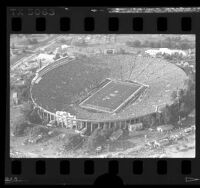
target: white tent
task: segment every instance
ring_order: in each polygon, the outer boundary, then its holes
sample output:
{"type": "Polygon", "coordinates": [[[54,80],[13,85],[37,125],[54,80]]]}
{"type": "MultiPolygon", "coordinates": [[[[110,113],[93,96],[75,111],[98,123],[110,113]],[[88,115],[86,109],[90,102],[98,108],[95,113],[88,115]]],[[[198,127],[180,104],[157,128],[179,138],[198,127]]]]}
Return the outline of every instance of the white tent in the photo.
{"type": "Polygon", "coordinates": [[[154,56],[160,51],[157,49],[149,49],[151,50],[147,50],[144,52],[152,56],[154,56]]]}
{"type": "Polygon", "coordinates": [[[152,56],[154,56],[158,53],[164,54],[168,54],[171,55],[175,53],[182,54],[184,56],[186,56],[186,52],[185,52],[181,50],[173,50],[166,48],[160,48],[158,49],[152,49],[145,51],[147,53],[152,56]]]}
{"type": "Polygon", "coordinates": [[[65,45],[61,45],[61,49],[63,49],[61,50],[69,48],[71,46],[65,45]]]}
{"type": "Polygon", "coordinates": [[[43,62],[49,62],[49,63],[54,61],[53,57],[54,59],[54,55],[46,54],[43,53],[39,54],[36,58],[36,60],[41,60],[43,62]]]}

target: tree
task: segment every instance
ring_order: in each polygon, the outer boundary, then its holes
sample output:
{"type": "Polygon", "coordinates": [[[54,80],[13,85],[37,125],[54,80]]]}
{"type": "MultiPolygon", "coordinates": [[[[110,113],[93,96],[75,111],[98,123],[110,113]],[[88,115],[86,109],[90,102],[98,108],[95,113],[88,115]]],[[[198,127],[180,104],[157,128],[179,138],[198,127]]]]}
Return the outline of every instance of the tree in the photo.
{"type": "Polygon", "coordinates": [[[133,46],[136,47],[141,47],[141,42],[139,40],[136,40],[133,42],[133,46]]]}
{"type": "Polygon", "coordinates": [[[17,135],[15,132],[17,128],[18,130],[18,127],[22,124],[26,122],[26,119],[23,113],[20,113],[19,115],[14,118],[15,119],[10,121],[14,122],[9,125],[11,125],[10,128],[11,132],[15,135],[17,135]]]}
{"type": "Polygon", "coordinates": [[[31,103],[25,102],[27,103],[23,103],[22,108],[20,109],[26,120],[29,120],[29,116],[33,109],[33,105],[31,103]]]}
{"type": "Polygon", "coordinates": [[[83,38],[82,40],[75,42],[74,43],[75,47],[76,46],[84,47],[88,45],[87,44],[85,40],[83,38]]]}
{"type": "Polygon", "coordinates": [[[173,37],[173,41],[174,41],[178,43],[181,41],[181,36],[175,36],[177,37],[173,37]]]}
{"type": "Polygon", "coordinates": [[[189,91],[195,90],[195,75],[193,74],[189,74],[188,77],[189,78],[184,81],[184,85],[185,85],[187,90],[191,90],[189,91]]]}
{"type": "Polygon", "coordinates": [[[54,60],[56,60],[60,58],[60,54],[58,53],[57,52],[54,58],[54,60]]]}
{"type": "Polygon", "coordinates": [[[147,40],[145,40],[141,46],[144,47],[150,47],[150,42],[147,40]]]}
{"type": "Polygon", "coordinates": [[[134,42],[128,41],[127,40],[126,45],[130,47],[134,47],[133,43],[134,42]]]}
{"type": "Polygon", "coordinates": [[[171,99],[172,101],[176,101],[177,99],[177,91],[173,91],[171,95],[171,99]]]}
{"type": "Polygon", "coordinates": [[[171,110],[169,105],[166,105],[166,106],[163,112],[163,116],[164,124],[169,124],[171,121],[172,115],[171,110]]]}
{"type": "Polygon", "coordinates": [[[180,48],[183,50],[189,49],[190,47],[191,46],[187,43],[183,42],[182,44],[181,42],[180,48]]]}
{"type": "Polygon", "coordinates": [[[24,121],[25,122],[17,122],[14,128],[13,132],[14,136],[21,137],[19,136],[24,136],[26,132],[26,130],[28,127],[28,123],[24,121]]]}
{"type": "Polygon", "coordinates": [[[184,103],[184,106],[182,111],[184,112],[182,113],[189,114],[195,107],[195,91],[187,90],[184,96],[183,95],[182,103],[184,103]]]}
{"type": "Polygon", "coordinates": [[[181,115],[179,116],[184,117],[188,115],[195,107],[195,81],[193,80],[193,76],[189,76],[189,77],[185,82],[186,89],[181,89],[177,91],[174,91],[171,96],[172,100],[176,102],[174,104],[170,106],[171,110],[171,112],[173,115],[172,121],[176,121],[176,118],[174,117],[181,115]],[[178,115],[177,113],[178,111],[178,115]]]}
{"type": "Polygon", "coordinates": [[[65,38],[61,38],[61,40],[60,38],[58,42],[62,44],[66,44],[66,39],[65,38]]]}
{"type": "Polygon", "coordinates": [[[24,136],[31,135],[32,130],[36,127],[38,126],[34,126],[36,125],[28,122],[25,122],[23,123],[22,124],[15,127],[15,130],[14,135],[17,136],[24,136]]]}
{"type": "Polygon", "coordinates": [[[29,87],[24,87],[20,90],[19,95],[21,97],[19,97],[21,101],[29,101],[30,97],[30,92],[29,87]]]}
{"type": "Polygon", "coordinates": [[[164,123],[163,120],[163,114],[161,113],[156,113],[156,117],[157,125],[160,125],[164,123]]]}
{"type": "Polygon", "coordinates": [[[160,41],[158,42],[154,42],[154,48],[161,48],[161,42],[160,41]]]}
{"type": "Polygon", "coordinates": [[[95,129],[88,139],[88,143],[87,146],[88,146],[87,150],[90,151],[91,151],[95,149],[95,143],[96,145],[95,140],[96,139],[98,135],[99,129],[97,129],[99,128],[95,129]]]}
{"type": "Polygon", "coordinates": [[[158,46],[156,44],[158,43],[151,41],[150,43],[150,47],[153,48],[159,48],[155,46],[158,46]]]}
{"type": "Polygon", "coordinates": [[[155,126],[157,123],[156,114],[152,114],[151,116],[151,120],[150,127],[155,126]]]}
{"type": "Polygon", "coordinates": [[[138,40],[134,40],[136,41],[127,41],[126,44],[127,46],[132,47],[141,47],[141,42],[138,40]]]}
{"type": "Polygon", "coordinates": [[[179,89],[177,95],[178,93],[177,98],[179,101],[180,103],[182,101],[185,94],[185,90],[183,89],[179,89]]]}
{"type": "Polygon", "coordinates": [[[143,116],[142,122],[144,127],[148,128],[156,125],[159,121],[156,117],[156,114],[150,114],[152,115],[148,115],[144,117],[143,116]]]}
{"type": "Polygon", "coordinates": [[[38,42],[39,41],[35,38],[31,39],[28,39],[29,44],[34,45],[32,44],[37,44],[38,42]]]}
{"type": "Polygon", "coordinates": [[[126,53],[124,49],[122,48],[119,49],[119,54],[125,54],[126,53]]]}
{"type": "Polygon", "coordinates": [[[171,43],[170,45],[169,41],[163,41],[162,44],[162,46],[160,47],[165,48],[171,48],[171,43]]]}
{"type": "Polygon", "coordinates": [[[174,123],[178,121],[179,119],[180,111],[180,107],[179,109],[180,104],[179,103],[176,103],[172,104],[169,108],[171,114],[170,121],[167,123],[174,123]]]}
{"type": "Polygon", "coordinates": [[[172,48],[172,41],[170,37],[165,38],[162,42],[162,46],[160,47],[165,48],[172,48]]]}
{"type": "Polygon", "coordinates": [[[28,120],[32,123],[38,124],[42,124],[42,120],[35,109],[31,111],[30,110],[30,114],[29,112],[27,119],[28,117],[28,120]]]}

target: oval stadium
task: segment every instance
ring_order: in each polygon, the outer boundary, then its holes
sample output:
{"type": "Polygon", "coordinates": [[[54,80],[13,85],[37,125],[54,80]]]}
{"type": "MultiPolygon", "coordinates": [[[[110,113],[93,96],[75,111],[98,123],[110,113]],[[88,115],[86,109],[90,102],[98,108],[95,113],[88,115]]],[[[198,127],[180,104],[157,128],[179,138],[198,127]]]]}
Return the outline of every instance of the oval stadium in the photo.
{"type": "MultiPolygon", "coordinates": [[[[86,127],[92,131],[99,126],[125,126],[129,124],[139,123],[142,117],[155,113],[159,106],[171,104],[171,95],[173,91],[184,87],[184,81],[187,77],[184,71],[175,65],[168,62],[162,59],[145,56],[138,56],[130,54],[107,54],[73,59],[65,58],[58,60],[39,71],[35,78],[33,79],[31,87],[31,96],[33,102],[39,111],[41,116],[48,119],[48,121],[55,120],[59,111],[65,112],[71,115],[74,119],[72,125],[83,128],[86,127]]],[[[63,126],[69,126],[66,122],[63,126]]]]}

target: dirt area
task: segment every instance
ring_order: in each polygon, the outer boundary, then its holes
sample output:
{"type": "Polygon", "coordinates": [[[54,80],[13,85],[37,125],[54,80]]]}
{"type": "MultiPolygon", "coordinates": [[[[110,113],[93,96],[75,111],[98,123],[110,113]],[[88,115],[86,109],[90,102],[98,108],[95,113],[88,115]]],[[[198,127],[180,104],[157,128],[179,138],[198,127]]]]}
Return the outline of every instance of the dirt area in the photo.
{"type": "Polygon", "coordinates": [[[149,130],[144,130],[131,133],[126,137],[113,141],[106,141],[101,151],[94,150],[93,152],[89,152],[86,146],[87,144],[88,137],[82,137],[73,130],[68,129],[64,128],[49,128],[41,126],[36,126],[32,128],[28,135],[24,136],[18,137],[11,135],[10,138],[10,156],[17,158],[39,158],[37,157],[46,158],[88,158],[183,158],[181,157],[188,158],[195,157],[195,131],[185,132],[188,127],[188,122],[190,122],[189,126],[194,124],[194,119],[190,118],[185,121],[181,127],[177,127],[171,131],[165,132],[159,132],[155,129],[149,130]],[[156,146],[151,146],[147,144],[155,141],[159,142],[165,139],[168,139],[175,135],[179,135],[176,140],[156,146]]]}
{"type": "MultiPolygon", "coordinates": [[[[22,132],[23,134],[16,136],[15,134],[15,124],[24,121],[24,117],[22,111],[23,105],[18,105],[20,106],[11,107],[10,112],[11,113],[10,120],[11,133],[10,136],[10,156],[14,158],[64,158],[62,157],[71,158],[128,158],[168,158],[195,157],[195,133],[194,129],[188,133],[183,131],[192,125],[195,125],[195,117],[189,117],[183,121],[181,126],[174,126],[175,128],[167,132],[159,132],[154,128],[150,130],[147,129],[129,133],[129,135],[125,137],[121,137],[117,140],[113,141],[109,141],[105,139],[98,141],[104,142],[102,146],[101,151],[88,151],[88,137],[82,137],[72,129],[49,127],[27,123],[28,124],[23,124],[22,132]],[[158,141],[171,138],[176,135],[179,135],[175,141],[162,145],[154,147],[147,144],[154,141],[158,141]]],[[[98,146],[97,142],[96,148],[98,146]]]]}
{"type": "Polygon", "coordinates": [[[16,157],[22,158],[31,157],[44,157],[57,158],[61,155],[59,153],[62,149],[63,144],[68,141],[68,140],[71,136],[75,135],[75,133],[71,131],[66,129],[56,128],[49,128],[37,126],[33,128],[32,129],[28,135],[20,137],[11,136],[10,138],[11,148],[10,152],[11,156],[16,157]]]}

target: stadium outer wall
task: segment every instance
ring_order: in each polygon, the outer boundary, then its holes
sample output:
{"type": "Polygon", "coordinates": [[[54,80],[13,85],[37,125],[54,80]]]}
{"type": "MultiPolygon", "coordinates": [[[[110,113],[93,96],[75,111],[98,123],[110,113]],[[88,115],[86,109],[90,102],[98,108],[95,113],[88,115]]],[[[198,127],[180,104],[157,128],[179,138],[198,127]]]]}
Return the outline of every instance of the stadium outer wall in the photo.
{"type": "Polygon", "coordinates": [[[52,121],[52,120],[56,122],[57,125],[62,127],[69,128],[75,128],[75,130],[79,130],[84,128],[87,127],[87,130],[91,133],[97,128],[106,128],[110,129],[115,128],[119,128],[128,130],[128,126],[131,125],[138,124],[136,123],[141,123],[144,117],[151,115],[155,115],[160,112],[158,112],[150,113],[145,115],[132,118],[120,119],[102,121],[98,121],[85,119],[79,119],[72,117],[58,117],[56,114],[49,111],[45,109],[39,105],[35,102],[32,96],[32,86],[36,83],[38,79],[42,79],[40,78],[49,71],[73,60],[75,59],[69,59],[68,57],[64,57],[59,59],[48,65],[36,73],[36,75],[33,79],[31,83],[30,92],[31,98],[34,108],[38,113],[41,118],[42,119],[47,121],[48,122],[52,121]]]}

